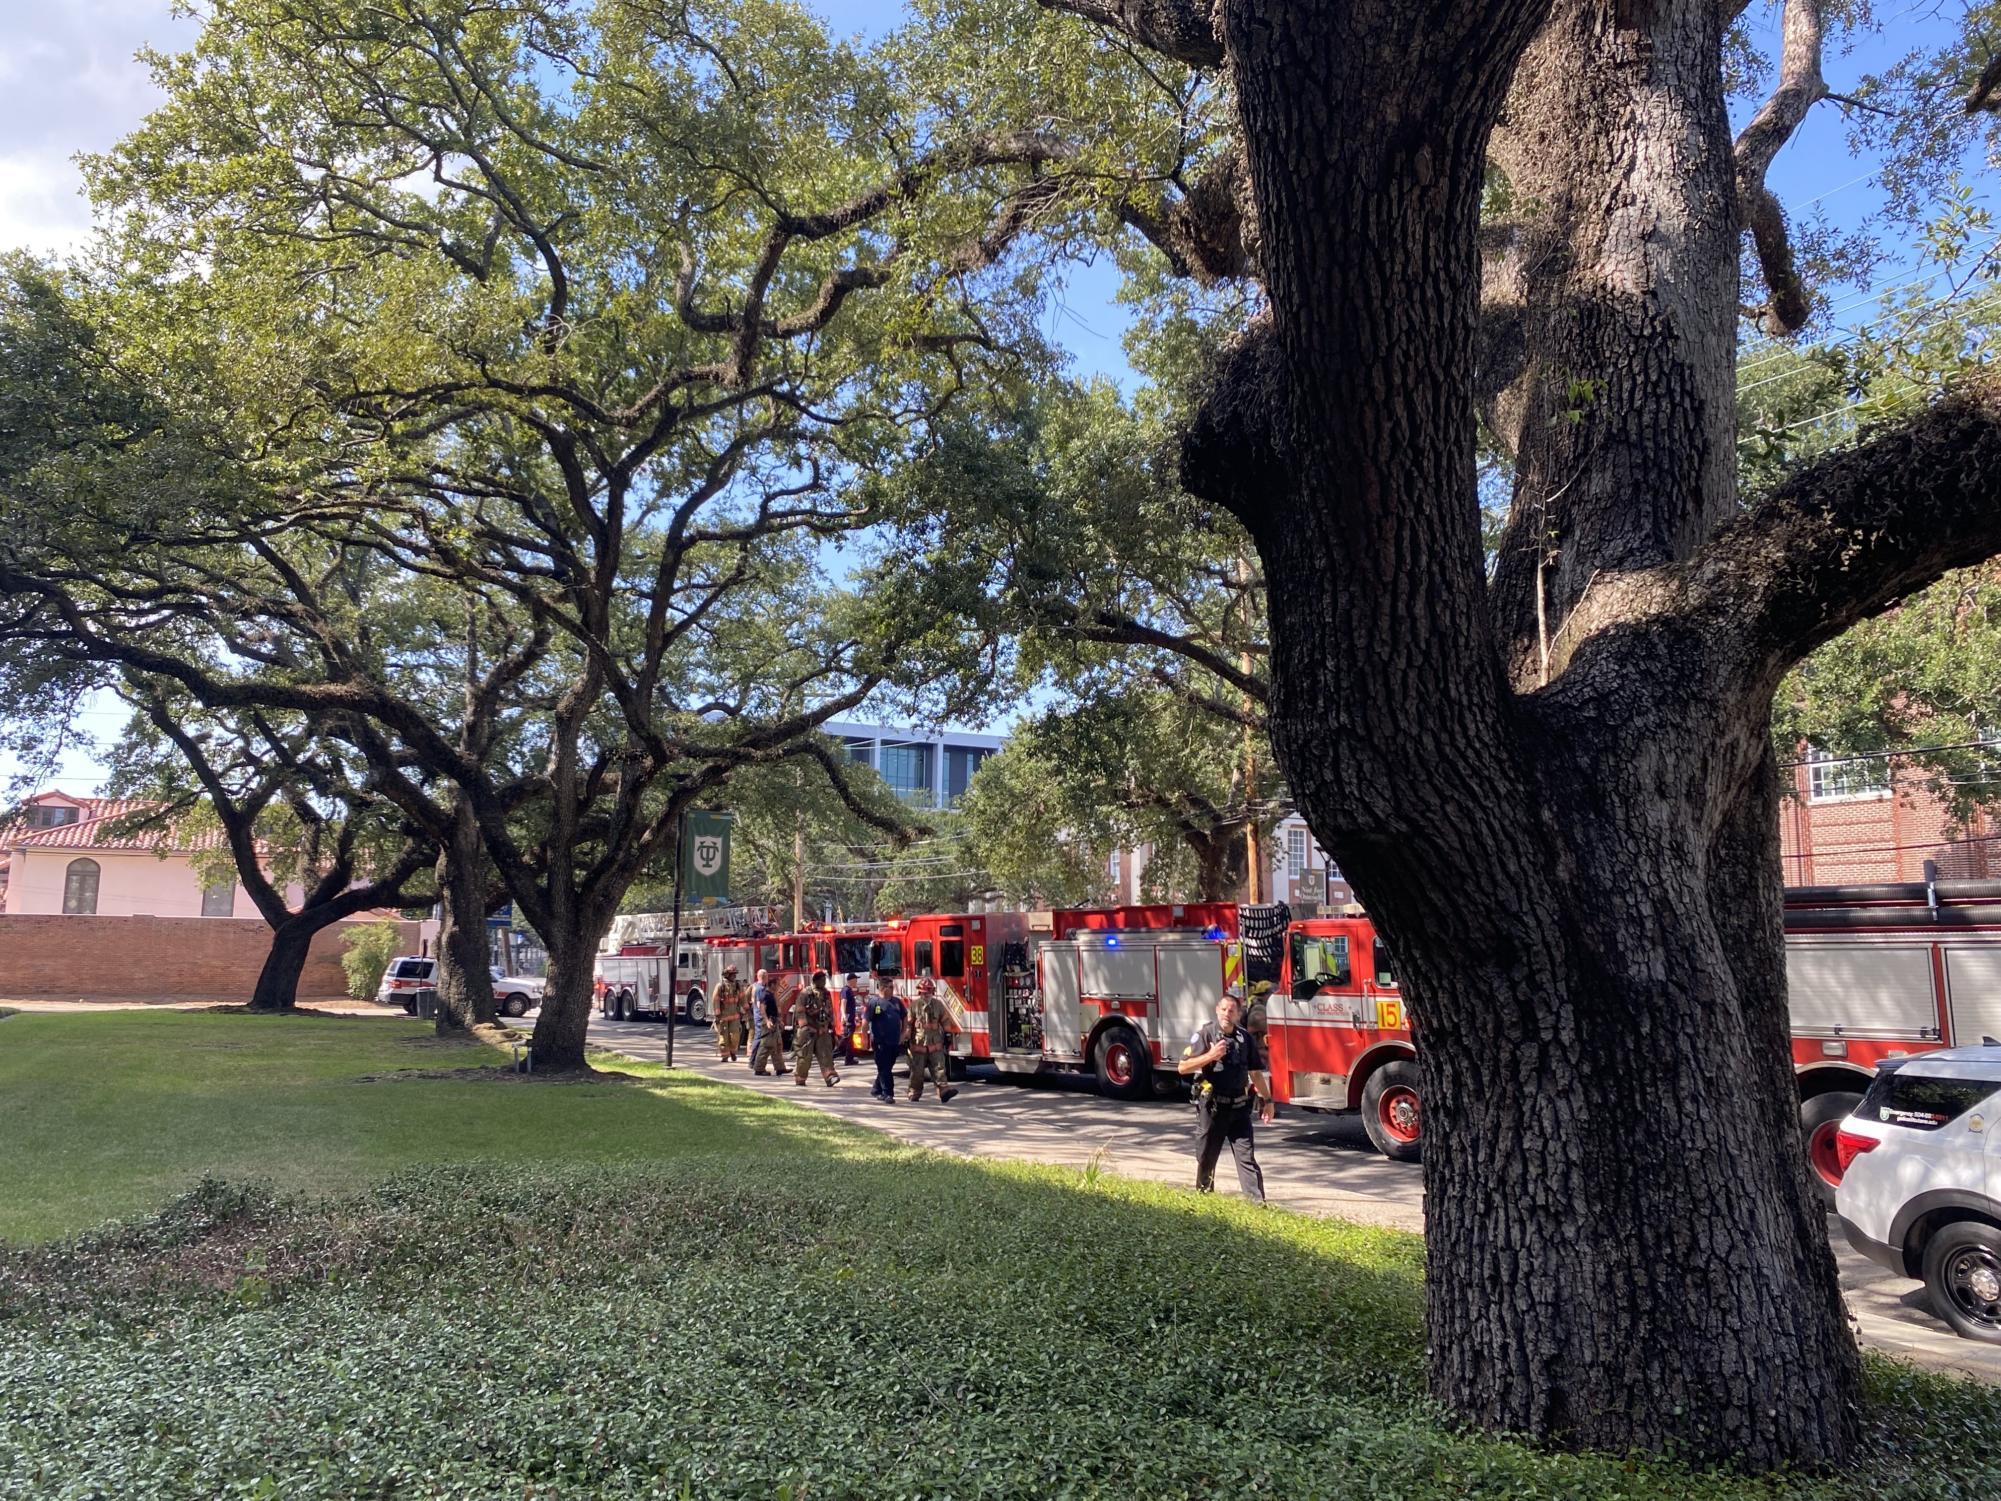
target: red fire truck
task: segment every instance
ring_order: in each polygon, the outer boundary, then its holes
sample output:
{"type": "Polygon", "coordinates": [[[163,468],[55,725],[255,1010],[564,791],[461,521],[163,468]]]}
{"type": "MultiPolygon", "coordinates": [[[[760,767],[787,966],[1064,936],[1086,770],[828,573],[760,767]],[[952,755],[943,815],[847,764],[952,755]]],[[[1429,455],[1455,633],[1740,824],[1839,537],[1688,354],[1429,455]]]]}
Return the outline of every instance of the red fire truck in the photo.
{"type": "Polygon", "coordinates": [[[1283,908],[1214,903],[1153,905],[1047,912],[1033,916],[1033,972],[1001,987],[1002,1010],[993,1018],[993,1061],[1005,1072],[1031,1073],[1053,1068],[1082,1068],[1094,1071],[1105,1094],[1134,1100],[1181,1088],[1173,1067],[1188,1036],[1210,1015],[1224,985],[1244,983],[1247,949],[1256,979],[1260,954],[1268,959],[1283,921],[1283,908]]]}
{"type": "Polygon", "coordinates": [[[1785,911],[1793,1059],[1799,1082],[1809,1161],[1828,1195],[1840,1178],[1833,1138],[1881,1062],[1918,1052],[2001,1037],[2001,882],[1932,882],[1904,885],[1789,888],[1785,911]]]}
{"type": "MultiPolygon", "coordinates": [[[[1388,1156],[1414,1161],[1422,1147],[1420,1076],[1393,960],[1362,912],[1285,922],[1282,908],[1187,904],[1048,914],[1037,954],[1036,990],[1008,1007],[1006,1039],[996,1032],[996,1062],[1005,1070],[1090,1067],[1108,1094],[1131,1099],[1179,1088],[1172,1070],[1187,1037],[1209,1016],[1224,984],[1271,982],[1260,1019],[1254,1002],[1251,1023],[1266,1030],[1275,1098],[1305,1109],[1360,1113],[1372,1142],[1388,1156]]],[[[2001,882],[1794,890],[1786,898],[1787,951],[1794,1057],[1810,1160],[1828,1193],[1837,1179],[1831,1146],[1835,1124],[1850,1112],[1877,1066],[1889,1058],[2001,1034],[2001,882]]]]}

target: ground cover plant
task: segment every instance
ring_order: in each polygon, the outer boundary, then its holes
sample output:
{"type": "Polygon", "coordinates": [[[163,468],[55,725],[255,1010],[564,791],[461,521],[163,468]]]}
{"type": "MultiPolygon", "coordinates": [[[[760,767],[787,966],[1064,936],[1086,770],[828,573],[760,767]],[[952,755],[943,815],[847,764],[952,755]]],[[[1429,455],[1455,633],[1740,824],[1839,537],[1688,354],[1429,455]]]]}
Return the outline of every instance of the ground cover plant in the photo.
{"type": "Polygon", "coordinates": [[[1652,1461],[1553,1454],[1453,1428],[1425,1394],[1418,1240],[1092,1173],[948,1160],[726,1085],[621,1062],[622,1080],[562,1084],[438,1074],[493,1057],[476,1043],[421,1046],[417,1022],[129,1013],[10,1019],[0,1061],[0,1230],[14,1245],[0,1254],[0,1497],[707,1496],[781,1497],[1264,1496],[1686,1498],[1978,1497],[2001,1488],[2001,1398],[1988,1389],[1872,1363],[1860,1466],[1833,1477],[1733,1478],[1652,1461]],[[48,1238],[150,1193],[149,1212],[62,1239],[48,1238]],[[76,1146],[77,1135],[121,1137],[146,1171],[76,1146]]]}

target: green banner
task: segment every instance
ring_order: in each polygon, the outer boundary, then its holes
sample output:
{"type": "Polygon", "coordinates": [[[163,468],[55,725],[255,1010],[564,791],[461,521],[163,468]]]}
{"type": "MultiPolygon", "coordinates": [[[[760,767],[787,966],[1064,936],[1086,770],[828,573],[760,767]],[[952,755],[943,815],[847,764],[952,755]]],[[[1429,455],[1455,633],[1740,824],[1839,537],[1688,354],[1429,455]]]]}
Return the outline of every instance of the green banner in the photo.
{"type": "Polygon", "coordinates": [[[692,811],[686,815],[681,855],[682,863],[683,901],[691,905],[709,905],[727,903],[729,896],[730,830],[733,814],[692,811]]]}

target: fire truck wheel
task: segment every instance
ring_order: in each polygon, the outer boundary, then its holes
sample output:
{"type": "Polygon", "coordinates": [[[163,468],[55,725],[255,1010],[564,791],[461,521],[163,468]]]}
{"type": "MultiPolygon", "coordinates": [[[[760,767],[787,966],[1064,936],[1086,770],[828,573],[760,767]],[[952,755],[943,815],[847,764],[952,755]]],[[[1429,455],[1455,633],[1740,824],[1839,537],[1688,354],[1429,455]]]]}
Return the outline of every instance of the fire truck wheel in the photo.
{"type": "Polygon", "coordinates": [[[1385,1065],[1370,1076],[1364,1090],[1361,1107],[1365,1128],[1373,1145],[1385,1156],[1393,1160],[1415,1162],[1421,1160],[1420,1077],[1416,1062],[1401,1060],[1385,1065]]]}
{"type": "Polygon", "coordinates": [[[1106,1030],[1100,1037],[1095,1051],[1096,1071],[1100,1092],[1112,1098],[1127,1100],[1145,1099],[1151,1095],[1151,1062],[1144,1043],[1135,1031],[1126,1026],[1116,1026],[1106,1030]]]}
{"type": "Polygon", "coordinates": [[[624,994],[620,991],[616,993],[612,1001],[611,1014],[611,1020],[622,1021],[626,1019],[626,1006],[624,994]]]}
{"type": "Polygon", "coordinates": [[[524,1017],[528,1009],[528,998],[518,993],[507,995],[502,1001],[500,1009],[504,1015],[513,1018],[524,1017]]]}
{"type": "Polygon", "coordinates": [[[1841,1176],[1835,1149],[1835,1139],[1840,1124],[1860,1103],[1861,1095],[1852,1092],[1836,1091],[1818,1095],[1803,1101],[1800,1107],[1800,1121],[1813,1185],[1824,1202],[1832,1206],[1841,1176]]]}
{"type": "Polygon", "coordinates": [[[706,997],[701,990],[691,990],[687,998],[687,1014],[689,1022],[696,1025],[706,1025],[710,1019],[706,997]]]}

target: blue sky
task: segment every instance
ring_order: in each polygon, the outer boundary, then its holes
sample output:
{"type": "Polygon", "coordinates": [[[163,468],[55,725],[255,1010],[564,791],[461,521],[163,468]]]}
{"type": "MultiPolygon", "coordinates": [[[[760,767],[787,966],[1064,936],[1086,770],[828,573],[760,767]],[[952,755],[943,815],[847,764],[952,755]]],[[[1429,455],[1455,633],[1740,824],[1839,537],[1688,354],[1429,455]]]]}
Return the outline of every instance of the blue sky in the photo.
{"type": "MultiPolygon", "coordinates": [[[[193,22],[174,15],[171,0],[58,0],[55,4],[13,5],[0,44],[0,247],[60,253],[76,245],[89,228],[73,154],[107,147],[137,124],[157,96],[133,53],[142,44],[170,50],[192,40],[193,22]]],[[[1773,164],[1771,184],[1796,217],[1820,213],[1842,230],[1859,227],[1879,206],[1871,162],[1851,156],[1840,110],[1824,102],[1773,164]]],[[[1129,387],[1131,379],[1119,341],[1131,320],[1115,301],[1116,273],[1103,263],[1075,269],[1052,304],[1045,332],[1068,352],[1078,375],[1104,374],[1129,387]]],[[[1882,33],[1860,37],[1844,55],[1831,49],[1823,70],[1835,92],[1849,92],[1855,81],[1912,48],[1940,45],[1952,34],[1946,0],[1886,1],[1882,33]]],[[[899,22],[902,8],[885,0],[822,0],[818,7],[840,31],[876,36],[899,22]]],[[[103,774],[95,757],[78,753],[65,758],[56,779],[71,791],[89,791],[103,774]]],[[[125,717],[113,702],[99,700],[84,710],[83,729],[98,735],[113,735],[125,717]]],[[[1776,42],[1780,9],[1768,3],[1754,8],[1750,21],[1768,51],[1776,42]]],[[[1914,252],[1893,235],[1885,246],[1883,280],[1894,281],[1914,252]]],[[[1838,297],[1851,319],[1866,314],[1867,304],[1849,289],[1838,297]]],[[[20,769],[0,754],[0,784],[20,769]]]]}

